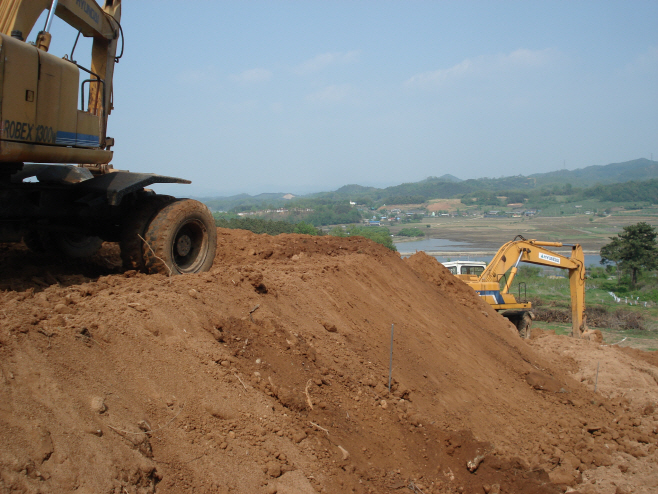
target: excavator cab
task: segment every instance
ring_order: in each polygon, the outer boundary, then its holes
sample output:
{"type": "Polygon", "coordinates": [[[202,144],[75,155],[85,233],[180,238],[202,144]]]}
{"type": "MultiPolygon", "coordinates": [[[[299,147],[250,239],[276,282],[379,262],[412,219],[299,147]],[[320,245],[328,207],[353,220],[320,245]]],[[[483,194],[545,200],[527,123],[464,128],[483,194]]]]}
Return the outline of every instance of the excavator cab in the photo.
{"type": "Polygon", "coordinates": [[[442,263],[451,273],[463,281],[476,281],[486,268],[486,263],[479,261],[447,261],[449,262],[442,263]]]}

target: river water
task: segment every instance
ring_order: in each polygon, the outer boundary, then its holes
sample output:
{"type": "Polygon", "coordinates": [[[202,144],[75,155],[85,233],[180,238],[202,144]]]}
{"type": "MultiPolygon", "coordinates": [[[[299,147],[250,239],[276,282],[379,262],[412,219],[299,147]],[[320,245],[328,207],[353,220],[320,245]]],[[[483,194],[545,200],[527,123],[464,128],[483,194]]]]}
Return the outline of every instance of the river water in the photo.
{"type": "MultiPolygon", "coordinates": [[[[462,260],[469,260],[490,262],[495,253],[495,249],[487,248],[483,248],[475,244],[436,238],[431,238],[422,240],[407,242],[399,242],[395,243],[398,250],[405,257],[419,251],[424,251],[430,253],[440,262],[444,262],[462,260]]],[[[589,267],[600,266],[600,255],[596,254],[585,254],[585,264],[589,267]]],[[[566,248],[548,248],[567,257],[570,257],[570,249],[566,248]]]]}

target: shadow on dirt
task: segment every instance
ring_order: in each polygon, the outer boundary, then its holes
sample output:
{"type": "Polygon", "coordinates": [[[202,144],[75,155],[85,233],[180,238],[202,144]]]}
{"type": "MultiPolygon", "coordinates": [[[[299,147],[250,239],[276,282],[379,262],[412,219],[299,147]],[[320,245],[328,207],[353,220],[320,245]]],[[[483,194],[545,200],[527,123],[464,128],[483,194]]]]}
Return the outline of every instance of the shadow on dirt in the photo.
{"type": "Polygon", "coordinates": [[[112,243],[104,243],[99,252],[91,258],[82,259],[64,259],[52,254],[39,254],[31,252],[24,244],[0,244],[0,291],[14,291],[21,292],[31,289],[35,292],[39,292],[52,285],[69,286],[80,284],[95,280],[101,276],[120,273],[124,271],[122,266],[118,244],[112,243]]]}

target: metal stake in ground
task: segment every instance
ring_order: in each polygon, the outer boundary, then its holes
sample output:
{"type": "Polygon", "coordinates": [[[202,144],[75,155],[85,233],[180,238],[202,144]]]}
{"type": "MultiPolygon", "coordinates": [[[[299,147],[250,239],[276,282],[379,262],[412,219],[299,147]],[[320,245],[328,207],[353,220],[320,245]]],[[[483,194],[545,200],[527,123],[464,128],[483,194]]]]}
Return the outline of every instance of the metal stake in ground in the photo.
{"type": "Polygon", "coordinates": [[[394,329],[394,324],[392,324],[391,327],[391,340],[390,349],[389,370],[388,391],[390,395],[391,390],[392,370],[393,349],[394,329]]]}
{"type": "Polygon", "coordinates": [[[599,368],[600,362],[597,362],[597,369],[595,381],[595,387],[594,391],[597,392],[598,380],[599,368]]]}

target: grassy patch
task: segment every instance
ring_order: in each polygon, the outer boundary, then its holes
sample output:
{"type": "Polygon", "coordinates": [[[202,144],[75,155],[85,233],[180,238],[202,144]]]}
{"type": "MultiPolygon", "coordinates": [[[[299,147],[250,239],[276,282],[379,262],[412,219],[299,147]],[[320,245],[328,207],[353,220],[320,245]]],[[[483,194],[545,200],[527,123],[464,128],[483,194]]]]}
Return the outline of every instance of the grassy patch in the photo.
{"type": "MultiPolygon", "coordinates": [[[[605,344],[616,344],[647,350],[658,347],[658,304],[653,301],[653,283],[650,278],[643,290],[628,292],[628,300],[636,300],[636,304],[625,304],[627,294],[623,294],[621,303],[616,302],[609,293],[611,287],[615,289],[615,285],[603,277],[586,280],[586,309],[591,316],[588,320],[588,327],[602,331],[605,344]]],[[[533,321],[533,327],[548,330],[554,330],[559,336],[571,333],[571,325],[566,319],[560,318],[559,314],[569,315],[571,300],[568,278],[550,278],[546,276],[538,276],[535,270],[525,269],[519,271],[514,284],[515,289],[514,294],[518,297],[518,282],[525,283],[527,299],[531,301],[539,314],[550,315],[553,311],[558,317],[547,317],[554,322],[537,320],[533,321]]],[[[526,298],[522,290],[521,299],[526,298]]]]}

